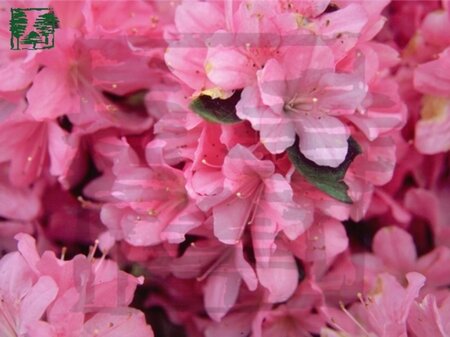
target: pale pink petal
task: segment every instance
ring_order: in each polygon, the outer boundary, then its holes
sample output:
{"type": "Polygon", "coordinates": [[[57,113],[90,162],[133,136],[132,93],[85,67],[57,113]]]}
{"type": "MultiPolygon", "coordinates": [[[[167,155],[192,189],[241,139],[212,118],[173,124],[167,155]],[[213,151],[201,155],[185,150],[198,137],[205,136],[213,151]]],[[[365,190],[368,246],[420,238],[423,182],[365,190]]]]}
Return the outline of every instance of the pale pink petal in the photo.
{"type": "Polygon", "coordinates": [[[240,242],[236,245],[234,259],[235,266],[237,270],[246,284],[249,289],[253,291],[257,288],[258,281],[255,272],[251,266],[245,259],[243,252],[242,242],[240,242]]]}
{"type": "Polygon", "coordinates": [[[318,102],[319,106],[326,111],[331,111],[332,115],[345,114],[353,114],[355,109],[360,105],[366,95],[367,88],[362,78],[357,75],[353,74],[328,73],[321,77],[318,85],[320,89],[317,94],[318,102]]]}
{"type": "Polygon", "coordinates": [[[261,97],[263,103],[271,108],[275,112],[279,114],[281,113],[284,105],[285,99],[288,94],[284,72],[282,65],[275,59],[270,59],[265,65],[263,69],[258,72],[258,81],[259,89],[261,97]]]}
{"type": "Polygon", "coordinates": [[[214,235],[222,242],[228,244],[234,244],[238,242],[248,219],[252,204],[251,198],[241,199],[237,197],[232,197],[228,200],[214,207],[213,211],[214,221],[214,235]],[[229,214],[233,214],[232,218],[229,214]]]}
{"type": "Polygon", "coordinates": [[[338,167],[344,160],[348,150],[347,140],[349,136],[349,131],[347,127],[335,117],[322,117],[321,119],[313,117],[299,116],[295,123],[297,131],[300,137],[300,151],[309,159],[319,165],[323,166],[338,167]]]}
{"type": "Polygon", "coordinates": [[[96,314],[84,324],[84,327],[80,337],[90,337],[94,335],[100,337],[121,337],[125,336],[142,337],[153,337],[154,335],[150,326],[146,324],[145,317],[143,313],[135,309],[129,308],[117,308],[116,312],[106,313],[98,313],[96,314]]]}
{"type": "Polygon", "coordinates": [[[257,274],[260,282],[269,292],[267,300],[273,303],[286,301],[294,292],[297,287],[298,281],[298,271],[294,257],[290,252],[278,245],[277,249],[272,255],[268,266],[264,267],[257,265],[257,274]]]}
{"type": "Polygon", "coordinates": [[[132,211],[127,211],[122,215],[121,226],[123,231],[124,239],[131,244],[135,246],[149,246],[158,244],[162,242],[161,234],[165,226],[165,223],[156,217],[145,214],[140,215],[132,211]]]}
{"type": "Polygon", "coordinates": [[[248,87],[243,90],[241,98],[236,107],[238,117],[249,121],[254,129],[260,131],[260,135],[261,141],[270,152],[274,153],[280,153],[293,144],[295,140],[295,130],[293,124],[288,120],[283,118],[275,111],[280,111],[283,106],[278,104],[272,107],[268,107],[263,104],[261,100],[259,90],[255,87],[248,87]]]}
{"type": "Polygon", "coordinates": [[[263,212],[268,216],[272,214],[278,223],[278,228],[284,232],[290,240],[294,240],[305,231],[308,229],[312,222],[313,218],[313,213],[312,204],[305,202],[298,204],[293,201],[293,191],[287,180],[279,174],[275,174],[269,179],[265,179],[264,182],[265,187],[263,200],[264,202],[261,207],[263,212]]]}
{"type": "Polygon", "coordinates": [[[416,89],[424,93],[436,96],[449,96],[450,88],[450,73],[441,70],[450,68],[450,48],[447,48],[440,56],[437,60],[431,61],[420,65],[415,69],[414,76],[414,85],[416,89]]]}
{"type": "Polygon", "coordinates": [[[58,291],[58,287],[55,281],[50,276],[41,276],[33,286],[22,301],[19,314],[21,318],[19,329],[20,333],[25,333],[28,329],[30,324],[40,319],[47,308],[56,297],[58,291]]]}
{"type": "Polygon", "coordinates": [[[241,283],[241,275],[235,270],[229,261],[227,264],[219,268],[209,276],[204,289],[204,298],[205,308],[209,316],[215,321],[220,321],[234,305],[238,295],[241,283]]]}
{"type": "Polygon", "coordinates": [[[164,229],[161,234],[161,239],[166,241],[170,243],[180,243],[184,241],[186,233],[195,228],[201,225],[204,220],[204,215],[197,207],[193,202],[190,202],[182,212],[178,213],[164,229]]]}
{"type": "Polygon", "coordinates": [[[443,322],[437,306],[436,299],[433,295],[429,294],[419,303],[415,302],[412,306],[408,318],[408,326],[411,331],[417,336],[426,336],[447,337],[448,335],[445,331],[444,326],[445,322],[443,322]]]}
{"type": "Polygon", "coordinates": [[[218,47],[210,49],[205,64],[206,73],[210,81],[219,87],[225,90],[230,90],[243,88],[251,84],[256,79],[255,74],[252,70],[249,59],[244,54],[233,48],[218,47]]]}
{"type": "Polygon", "coordinates": [[[54,122],[50,122],[48,125],[48,148],[50,159],[50,173],[56,176],[67,175],[68,171],[73,160],[78,150],[78,143],[77,139],[69,138],[68,134],[63,130],[54,122]]]}
{"type": "Polygon", "coordinates": [[[18,239],[18,250],[30,267],[31,269],[36,270],[36,266],[40,259],[40,257],[37,251],[35,238],[27,234],[20,233],[15,236],[16,241],[18,239]]]}
{"type": "Polygon", "coordinates": [[[174,20],[178,30],[184,34],[203,33],[212,33],[224,26],[224,16],[221,10],[221,8],[213,3],[199,2],[185,2],[178,6],[175,12],[175,16],[174,20]]]}
{"type": "MultiPolygon", "coordinates": [[[[188,86],[194,89],[201,89],[207,82],[206,76],[204,72],[204,62],[207,52],[206,48],[189,48],[180,46],[173,44],[175,45],[169,47],[164,55],[166,63],[170,70],[188,86]]],[[[192,44],[197,44],[200,42],[193,40],[192,44]]]]}

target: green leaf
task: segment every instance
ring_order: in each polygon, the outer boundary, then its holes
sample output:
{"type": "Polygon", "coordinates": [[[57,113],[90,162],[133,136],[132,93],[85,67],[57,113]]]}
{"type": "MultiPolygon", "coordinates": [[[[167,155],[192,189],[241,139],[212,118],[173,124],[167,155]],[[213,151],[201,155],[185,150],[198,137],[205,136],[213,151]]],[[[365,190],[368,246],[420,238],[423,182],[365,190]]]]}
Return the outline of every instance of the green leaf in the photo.
{"type": "Polygon", "coordinates": [[[348,187],[343,180],[347,170],[356,156],[362,153],[362,151],[358,143],[351,137],[348,140],[348,151],[345,159],[339,166],[335,168],[327,166],[322,166],[318,165],[304,156],[299,149],[298,138],[294,145],[287,149],[288,157],[299,173],[309,182],[325,193],[334,198],[345,203],[352,204],[353,202],[347,193],[348,187]]]}
{"type": "Polygon", "coordinates": [[[213,98],[208,95],[201,95],[195,99],[190,103],[190,109],[199,115],[206,120],[212,122],[222,124],[230,124],[234,123],[243,122],[236,116],[236,106],[240,99],[242,90],[238,90],[233,93],[233,95],[226,99],[217,98],[213,98]]]}

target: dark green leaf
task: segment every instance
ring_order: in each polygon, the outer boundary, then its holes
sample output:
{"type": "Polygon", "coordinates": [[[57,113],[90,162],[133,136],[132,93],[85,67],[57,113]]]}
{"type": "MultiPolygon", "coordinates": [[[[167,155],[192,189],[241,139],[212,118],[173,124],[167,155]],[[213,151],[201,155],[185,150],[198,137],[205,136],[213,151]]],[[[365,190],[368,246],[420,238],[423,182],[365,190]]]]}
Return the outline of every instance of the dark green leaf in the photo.
{"type": "Polygon", "coordinates": [[[358,143],[351,137],[348,140],[348,151],[345,159],[339,166],[335,168],[327,166],[322,166],[318,165],[304,156],[299,149],[298,138],[294,145],[288,148],[287,152],[290,160],[296,168],[299,173],[309,182],[325,193],[336,199],[345,203],[351,204],[352,202],[351,198],[347,195],[348,187],[343,181],[346,171],[356,156],[362,152],[358,143]]]}
{"type": "Polygon", "coordinates": [[[233,93],[233,95],[227,99],[213,98],[207,95],[201,95],[195,99],[190,103],[190,109],[205,119],[211,122],[223,124],[228,124],[241,122],[241,120],[237,117],[236,112],[236,106],[240,99],[242,90],[238,90],[233,93]]]}

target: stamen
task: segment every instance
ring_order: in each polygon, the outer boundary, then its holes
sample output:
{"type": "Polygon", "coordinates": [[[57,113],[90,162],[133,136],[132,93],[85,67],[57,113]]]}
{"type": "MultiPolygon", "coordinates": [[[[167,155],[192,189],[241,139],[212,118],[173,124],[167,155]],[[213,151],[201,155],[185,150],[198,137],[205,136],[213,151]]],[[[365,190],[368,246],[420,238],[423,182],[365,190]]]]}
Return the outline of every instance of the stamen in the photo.
{"type": "Polygon", "coordinates": [[[228,258],[233,251],[232,249],[228,249],[222,253],[221,256],[214,261],[207,269],[203,274],[196,278],[196,280],[200,282],[206,279],[209,275],[212,272],[223,262],[228,258]]]}
{"type": "Polygon", "coordinates": [[[341,310],[349,317],[351,321],[355,323],[355,325],[359,327],[363,332],[364,333],[369,337],[370,335],[368,331],[362,326],[360,322],[358,322],[354,316],[346,309],[342,301],[340,301],[339,304],[341,310]]]}
{"type": "Polygon", "coordinates": [[[98,261],[97,259],[97,265],[95,267],[94,271],[97,272],[100,267],[105,259],[106,257],[107,252],[103,252],[102,255],[98,261]]]}
{"type": "Polygon", "coordinates": [[[365,302],[365,301],[363,297],[361,292],[358,292],[357,295],[357,297],[361,303],[362,304],[366,307],[369,305],[365,302]]]}
{"type": "Polygon", "coordinates": [[[63,261],[64,261],[67,250],[67,247],[65,246],[63,246],[61,250],[61,255],[60,260],[63,261]]]}
{"type": "Polygon", "coordinates": [[[262,192],[264,188],[265,187],[261,184],[256,193],[257,193],[256,196],[252,202],[252,211],[251,216],[247,224],[252,224],[256,216],[257,210],[258,205],[262,195],[262,192]]]}
{"type": "Polygon", "coordinates": [[[344,328],[339,325],[333,317],[330,317],[330,321],[331,325],[338,330],[339,330],[345,333],[348,333],[344,328]]]}
{"type": "Polygon", "coordinates": [[[149,209],[147,212],[148,215],[153,216],[157,215],[159,213],[154,209],[149,209]]]}
{"type": "Polygon", "coordinates": [[[95,245],[90,247],[89,253],[87,257],[88,260],[92,261],[94,257],[94,256],[99,244],[99,240],[97,240],[99,239],[95,240],[94,244],[95,245]]]}
{"type": "Polygon", "coordinates": [[[209,167],[214,168],[221,169],[222,167],[218,165],[212,164],[207,162],[206,159],[202,159],[201,161],[202,163],[203,164],[209,167]]]}
{"type": "MultiPolygon", "coordinates": [[[[367,301],[365,300],[360,292],[359,293],[358,291],[357,296],[360,301],[364,306],[367,309],[370,303],[373,303],[373,298],[369,296],[367,296],[367,301]]],[[[378,321],[378,320],[371,311],[367,311],[367,313],[375,320],[373,321],[378,321]]]]}
{"type": "Polygon", "coordinates": [[[81,207],[84,208],[94,210],[100,210],[102,206],[100,203],[96,203],[89,201],[85,199],[82,196],[78,196],[77,199],[81,204],[81,207]]]}

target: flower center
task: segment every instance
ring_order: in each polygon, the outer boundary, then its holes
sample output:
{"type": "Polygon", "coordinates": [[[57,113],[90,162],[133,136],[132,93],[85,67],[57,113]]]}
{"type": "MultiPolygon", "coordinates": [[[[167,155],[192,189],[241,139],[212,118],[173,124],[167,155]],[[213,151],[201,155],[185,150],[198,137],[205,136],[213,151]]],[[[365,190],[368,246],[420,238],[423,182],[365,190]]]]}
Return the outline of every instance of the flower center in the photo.
{"type": "Polygon", "coordinates": [[[299,113],[303,115],[307,116],[311,115],[317,117],[321,117],[324,113],[320,109],[318,105],[319,99],[314,96],[302,96],[296,95],[284,105],[283,109],[286,114],[290,114],[294,113],[295,114],[299,113]]]}

